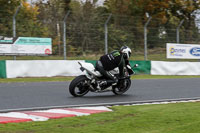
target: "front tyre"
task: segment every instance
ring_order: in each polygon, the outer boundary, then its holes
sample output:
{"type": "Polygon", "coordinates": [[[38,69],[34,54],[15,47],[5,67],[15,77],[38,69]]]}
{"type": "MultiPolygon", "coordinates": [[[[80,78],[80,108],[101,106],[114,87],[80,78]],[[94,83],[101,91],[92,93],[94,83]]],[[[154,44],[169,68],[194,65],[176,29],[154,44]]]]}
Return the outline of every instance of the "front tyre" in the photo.
{"type": "Polygon", "coordinates": [[[69,89],[70,94],[74,96],[75,97],[81,97],[85,95],[89,92],[89,87],[88,83],[89,79],[84,75],[81,75],[77,77],[73,80],[72,81],[70,84],[69,89]]]}
{"type": "Polygon", "coordinates": [[[131,84],[131,80],[129,79],[125,79],[120,81],[119,82],[115,87],[114,85],[112,90],[114,94],[119,95],[123,94],[124,93],[130,88],[131,84]]]}

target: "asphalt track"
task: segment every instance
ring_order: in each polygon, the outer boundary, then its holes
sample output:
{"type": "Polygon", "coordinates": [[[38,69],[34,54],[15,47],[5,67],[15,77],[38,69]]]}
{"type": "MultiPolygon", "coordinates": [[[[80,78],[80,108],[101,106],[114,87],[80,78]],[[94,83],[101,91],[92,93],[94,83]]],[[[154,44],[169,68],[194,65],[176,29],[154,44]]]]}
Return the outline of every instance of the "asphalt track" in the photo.
{"type": "Polygon", "coordinates": [[[70,95],[68,89],[70,82],[45,82],[23,83],[0,83],[0,111],[9,110],[13,110],[33,108],[43,108],[55,106],[66,106],[83,105],[109,103],[123,102],[146,101],[153,100],[172,99],[189,98],[200,97],[200,79],[196,78],[192,78],[188,79],[156,79],[136,80],[132,80],[132,86],[125,94],[116,96],[112,92],[100,93],[89,93],[85,96],[80,98],[76,98],[70,95]]]}

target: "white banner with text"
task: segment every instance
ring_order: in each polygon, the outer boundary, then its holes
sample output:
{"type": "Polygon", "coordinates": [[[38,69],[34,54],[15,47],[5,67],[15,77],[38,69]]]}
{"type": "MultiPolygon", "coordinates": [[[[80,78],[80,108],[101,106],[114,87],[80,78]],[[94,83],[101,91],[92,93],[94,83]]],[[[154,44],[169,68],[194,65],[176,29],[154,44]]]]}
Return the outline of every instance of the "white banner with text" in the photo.
{"type": "Polygon", "coordinates": [[[200,59],[200,45],[188,44],[181,44],[171,43],[167,43],[166,49],[167,51],[167,58],[178,59],[200,59]]]}
{"type": "Polygon", "coordinates": [[[50,38],[46,38],[28,37],[15,37],[17,38],[10,37],[6,37],[0,36],[0,54],[3,55],[25,55],[27,54],[32,55],[36,54],[45,55],[52,54],[52,39],[50,38]]]}

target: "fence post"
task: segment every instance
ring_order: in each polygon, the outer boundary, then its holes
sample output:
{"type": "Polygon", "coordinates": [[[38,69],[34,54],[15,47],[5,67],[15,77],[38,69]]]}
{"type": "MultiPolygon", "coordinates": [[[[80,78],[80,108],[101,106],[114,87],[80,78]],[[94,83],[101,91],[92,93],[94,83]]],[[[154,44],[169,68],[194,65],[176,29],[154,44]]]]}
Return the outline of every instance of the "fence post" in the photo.
{"type": "Polygon", "coordinates": [[[109,53],[108,52],[108,30],[107,25],[112,15],[113,14],[110,14],[106,21],[104,27],[105,25],[105,54],[109,53]]]}
{"type": "MultiPolygon", "coordinates": [[[[16,17],[21,7],[21,3],[17,8],[17,9],[14,15],[13,16],[13,38],[16,37],[16,17]]],[[[15,59],[13,60],[16,60],[16,56],[12,57],[15,59]]]]}
{"type": "Polygon", "coordinates": [[[63,45],[64,49],[63,47],[64,51],[64,60],[68,59],[66,57],[66,22],[68,15],[69,17],[70,11],[68,11],[64,18],[63,23],[63,45]]]}
{"type": "Polygon", "coordinates": [[[147,27],[149,23],[152,18],[151,16],[150,16],[144,26],[144,60],[147,60],[147,27]]]}
{"type": "Polygon", "coordinates": [[[13,37],[16,37],[16,17],[21,7],[21,6],[22,5],[18,6],[16,11],[14,15],[13,16],[13,37]]]}
{"type": "Polygon", "coordinates": [[[183,24],[184,20],[181,20],[181,21],[178,26],[176,30],[177,36],[176,40],[177,38],[177,43],[181,42],[180,41],[180,37],[179,33],[181,33],[179,31],[182,24],[183,24]]]}

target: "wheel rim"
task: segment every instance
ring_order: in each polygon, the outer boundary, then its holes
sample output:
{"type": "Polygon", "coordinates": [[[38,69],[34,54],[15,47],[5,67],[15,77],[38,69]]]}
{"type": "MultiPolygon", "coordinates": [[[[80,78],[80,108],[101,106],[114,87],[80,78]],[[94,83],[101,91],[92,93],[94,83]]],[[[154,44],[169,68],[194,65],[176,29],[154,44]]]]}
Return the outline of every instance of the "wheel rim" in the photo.
{"type": "Polygon", "coordinates": [[[88,87],[87,80],[84,80],[82,81],[76,85],[74,89],[74,93],[79,96],[85,95],[89,90],[88,91],[88,87]]]}
{"type": "Polygon", "coordinates": [[[118,87],[114,88],[114,92],[117,94],[121,94],[125,92],[129,89],[130,85],[128,80],[123,81],[125,82],[125,85],[122,87],[118,87]]]}
{"type": "Polygon", "coordinates": [[[127,89],[127,85],[128,83],[125,79],[124,83],[125,82],[123,86],[121,87],[117,87],[116,90],[118,92],[122,92],[126,90],[127,89]]]}

